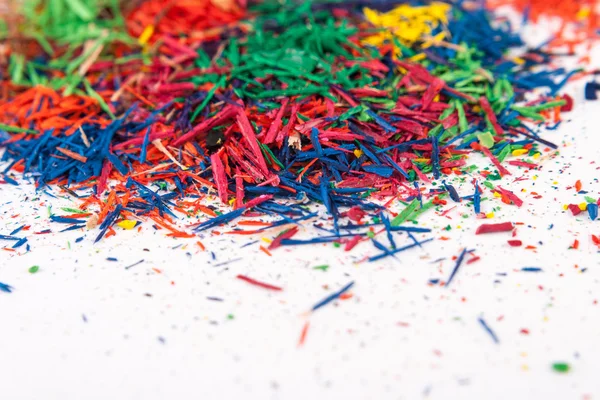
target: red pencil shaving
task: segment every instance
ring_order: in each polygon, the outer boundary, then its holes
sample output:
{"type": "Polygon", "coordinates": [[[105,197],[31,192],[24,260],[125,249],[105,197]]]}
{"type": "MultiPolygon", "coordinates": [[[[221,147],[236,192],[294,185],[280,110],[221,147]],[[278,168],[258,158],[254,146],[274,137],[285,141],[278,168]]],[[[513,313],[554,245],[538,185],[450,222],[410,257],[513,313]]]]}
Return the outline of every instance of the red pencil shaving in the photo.
{"type": "Polygon", "coordinates": [[[280,287],[258,281],[249,277],[242,275],[237,275],[237,277],[236,278],[247,282],[253,285],[261,287],[270,290],[279,291],[284,290],[280,287]]]}
{"type": "Polygon", "coordinates": [[[506,223],[488,224],[483,224],[476,229],[476,235],[483,234],[502,232],[511,232],[514,226],[511,222],[504,222],[506,223]]]}

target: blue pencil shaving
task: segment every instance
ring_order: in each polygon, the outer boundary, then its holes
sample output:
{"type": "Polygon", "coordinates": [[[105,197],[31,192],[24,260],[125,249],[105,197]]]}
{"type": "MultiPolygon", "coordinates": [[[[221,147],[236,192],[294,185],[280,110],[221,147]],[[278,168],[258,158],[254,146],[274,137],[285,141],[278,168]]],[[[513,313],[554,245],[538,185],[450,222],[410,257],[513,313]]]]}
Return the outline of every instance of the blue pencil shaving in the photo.
{"type": "MultiPolygon", "coordinates": [[[[173,192],[162,196],[153,191],[140,183],[136,181],[131,178],[128,178],[126,185],[129,189],[133,186],[137,187],[139,195],[145,200],[146,200],[151,207],[151,209],[157,209],[160,215],[162,216],[166,213],[170,215],[175,218],[178,217],[169,209],[168,205],[172,205],[168,201],[170,197],[176,197],[177,193],[173,192]]],[[[131,207],[132,205],[128,203],[127,207],[131,207]]],[[[143,203],[140,207],[144,208],[143,203]]]]}
{"type": "Polygon", "coordinates": [[[419,185],[417,181],[415,181],[414,180],[413,185],[417,191],[417,197],[419,201],[421,209],[423,206],[423,199],[422,194],[420,190],[419,185]]]}
{"type": "Polygon", "coordinates": [[[389,132],[395,132],[398,130],[397,129],[376,113],[370,109],[366,109],[366,114],[370,116],[375,122],[377,124],[389,132]]]}
{"type": "Polygon", "coordinates": [[[122,205],[118,204],[114,210],[108,214],[103,222],[100,226],[101,231],[96,238],[94,242],[95,243],[96,243],[101,240],[104,236],[109,227],[111,227],[116,220],[119,216],[122,209],[122,205]]]}
{"type": "Polygon", "coordinates": [[[497,345],[499,342],[499,340],[497,336],[483,319],[483,318],[479,317],[478,320],[479,322],[486,331],[490,336],[497,345]]]}
{"type": "Polygon", "coordinates": [[[238,258],[231,259],[214,265],[214,267],[218,267],[230,264],[231,263],[242,260],[242,257],[238,257],[238,258]]]}
{"type": "Polygon", "coordinates": [[[507,142],[503,142],[505,143],[499,143],[494,146],[491,152],[495,155],[498,156],[507,145],[508,147],[509,143],[507,142]]]}
{"type": "Polygon", "coordinates": [[[458,258],[455,265],[454,269],[452,271],[450,276],[447,281],[444,287],[448,287],[454,278],[457,272],[460,267],[467,252],[467,251],[466,247],[461,253],[458,258]]]}
{"type": "Polygon", "coordinates": [[[144,262],[144,259],[141,260],[135,263],[125,267],[125,269],[129,269],[140,264],[144,262]]]}
{"type": "Polygon", "coordinates": [[[320,184],[320,191],[322,199],[322,201],[326,208],[329,214],[334,215],[333,211],[331,198],[329,192],[329,185],[328,181],[324,178],[322,178],[320,184]]]}
{"type": "Polygon", "coordinates": [[[366,145],[361,143],[357,143],[358,148],[363,152],[363,155],[351,164],[350,167],[355,169],[359,167],[363,168],[363,167],[367,166],[365,164],[366,158],[373,162],[376,166],[381,165],[381,162],[375,153],[366,145]]]}
{"type": "Polygon", "coordinates": [[[7,235],[0,235],[0,240],[6,240],[17,241],[21,239],[21,238],[16,237],[7,235]]]}
{"type": "Polygon", "coordinates": [[[323,155],[323,150],[319,140],[319,131],[318,129],[313,127],[311,131],[310,139],[317,156],[318,157],[322,157],[323,155]]]}
{"type": "Polygon", "coordinates": [[[472,138],[469,140],[463,141],[460,145],[456,146],[457,151],[458,150],[462,150],[466,149],[470,147],[472,143],[478,142],[478,139],[476,138],[472,138]]]}
{"type": "Polygon", "coordinates": [[[79,224],[84,223],[87,221],[81,219],[67,218],[59,216],[54,215],[50,215],[50,220],[53,222],[59,223],[74,224],[79,224]]]}
{"type": "Polygon", "coordinates": [[[439,179],[440,175],[439,151],[438,141],[438,137],[434,135],[431,139],[432,145],[432,152],[431,159],[433,170],[433,174],[435,179],[439,179]]]}
{"type": "Polygon", "coordinates": [[[316,229],[320,231],[326,232],[332,235],[335,235],[335,237],[341,237],[341,235],[336,235],[338,234],[334,231],[336,230],[327,229],[321,225],[316,223],[313,223],[312,226],[316,229]]]}
{"type": "Polygon", "coordinates": [[[427,228],[416,227],[404,226],[395,226],[391,227],[392,232],[393,231],[407,232],[420,233],[426,233],[431,232],[431,229],[427,228]]]}
{"type": "Polygon", "coordinates": [[[408,180],[410,180],[410,177],[407,172],[403,169],[395,162],[393,160],[388,154],[383,154],[383,157],[391,166],[393,168],[397,171],[408,180]]]}
{"type": "Polygon", "coordinates": [[[230,212],[222,214],[214,218],[208,220],[200,224],[194,228],[194,231],[199,232],[221,224],[224,224],[240,216],[244,213],[244,209],[240,208],[230,212]]]}
{"type": "Polygon", "coordinates": [[[598,98],[597,91],[600,90],[600,84],[594,81],[589,81],[585,86],[585,96],[586,100],[597,100],[598,98]]]}
{"type": "Polygon", "coordinates": [[[391,251],[386,252],[386,253],[370,257],[368,260],[369,262],[373,262],[391,255],[397,254],[398,253],[415,247],[431,241],[433,240],[433,238],[429,238],[420,242],[414,243],[403,247],[397,248],[391,251]]]}
{"type": "Polygon", "coordinates": [[[173,179],[174,181],[180,196],[181,196],[181,198],[185,197],[185,195],[182,181],[180,180],[178,176],[174,176],[173,179]]]}
{"type": "Polygon", "coordinates": [[[473,202],[474,210],[475,214],[479,214],[481,211],[481,195],[479,187],[477,183],[478,182],[474,182],[475,190],[473,197],[473,202]]]}
{"type": "Polygon", "coordinates": [[[391,252],[386,246],[376,240],[376,239],[373,238],[371,239],[373,244],[377,249],[382,251],[389,256],[391,256],[396,259],[398,258],[393,254],[391,252]]]}
{"type": "Polygon", "coordinates": [[[370,165],[366,165],[362,167],[364,171],[375,174],[376,175],[388,178],[392,176],[393,172],[393,168],[386,166],[370,165]]]}
{"type": "Polygon", "coordinates": [[[330,295],[318,303],[313,306],[311,310],[313,312],[338,298],[344,293],[350,289],[354,284],[354,280],[338,291],[330,295]]]}
{"type": "MultiPolygon", "coordinates": [[[[319,158],[315,149],[314,151],[304,151],[296,155],[295,160],[296,161],[302,161],[311,159],[315,158],[319,158]]],[[[341,151],[329,148],[324,148],[326,149],[321,149],[321,158],[324,159],[327,155],[327,157],[337,155],[341,155],[344,153],[341,151]]]]}
{"type": "MultiPolygon", "coordinates": [[[[391,226],[390,229],[393,232],[405,232],[422,233],[426,233],[431,232],[431,229],[427,228],[418,227],[410,226],[391,226]]],[[[351,224],[340,226],[340,229],[350,231],[355,230],[362,229],[374,226],[380,226],[381,224],[370,223],[370,224],[359,225],[355,225],[351,224]]]]}
{"type": "Polygon", "coordinates": [[[387,233],[387,237],[393,249],[397,248],[396,247],[392,232],[392,227],[389,218],[383,213],[381,213],[380,216],[381,220],[382,220],[387,233]]]}
{"type": "Polygon", "coordinates": [[[411,232],[407,232],[407,233],[409,237],[414,243],[415,244],[422,248],[422,246],[420,242],[419,243],[417,239],[411,232]]]}
{"type": "MultiPolygon", "coordinates": [[[[528,133],[528,132],[514,128],[512,130],[521,134],[533,140],[543,144],[555,150],[559,147],[555,144],[539,137],[528,133]]],[[[520,125],[520,127],[527,129],[528,129],[526,125],[520,125]]]]}
{"type": "Polygon", "coordinates": [[[271,229],[275,227],[292,223],[299,225],[299,222],[316,217],[319,213],[311,213],[304,216],[294,219],[286,219],[278,221],[273,223],[269,226],[261,227],[263,228],[258,229],[258,231],[263,231],[269,229],[271,229]]]}
{"type": "MultiPolygon", "coordinates": [[[[305,245],[323,243],[329,243],[339,241],[345,237],[353,237],[358,235],[356,234],[343,234],[341,235],[325,236],[321,237],[317,237],[310,239],[303,240],[297,239],[282,239],[280,243],[282,246],[297,245],[305,245]]],[[[361,236],[365,236],[368,234],[366,233],[361,234],[361,236]]]]}
{"type": "Polygon", "coordinates": [[[525,267],[521,268],[521,271],[526,272],[541,272],[543,271],[542,268],[536,267],[525,267]]]}
{"type": "Polygon", "coordinates": [[[443,185],[448,192],[451,199],[455,202],[459,202],[462,200],[461,199],[456,190],[453,186],[446,183],[446,181],[442,181],[443,185]]]}
{"type": "Polygon", "coordinates": [[[531,10],[531,6],[529,5],[528,5],[524,8],[521,23],[521,29],[522,29],[526,26],[528,21],[529,21],[529,18],[531,10]]]}
{"type": "Polygon", "coordinates": [[[460,140],[469,135],[475,132],[478,128],[477,126],[473,126],[448,141],[442,148],[442,150],[446,149],[448,147],[456,141],[460,140]]]}
{"type": "Polygon", "coordinates": [[[14,288],[11,286],[4,283],[0,282],[0,291],[7,292],[5,293],[10,293],[12,292],[14,288]]]}
{"type": "Polygon", "coordinates": [[[16,234],[22,230],[26,225],[25,224],[15,229],[11,232],[10,232],[9,236],[10,234],[11,236],[16,234]]]}
{"type": "Polygon", "coordinates": [[[23,238],[21,239],[15,243],[12,247],[14,249],[18,248],[25,244],[28,240],[27,238],[23,238]]]}
{"type": "Polygon", "coordinates": [[[6,174],[5,173],[2,177],[2,178],[5,182],[14,186],[19,186],[18,182],[6,174]]]}
{"type": "Polygon", "coordinates": [[[587,205],[587,208],[588,214],[591,220],[594,221],[597,219],[598,215],[598,205],[593,203],[591,203],[587,205]]]}

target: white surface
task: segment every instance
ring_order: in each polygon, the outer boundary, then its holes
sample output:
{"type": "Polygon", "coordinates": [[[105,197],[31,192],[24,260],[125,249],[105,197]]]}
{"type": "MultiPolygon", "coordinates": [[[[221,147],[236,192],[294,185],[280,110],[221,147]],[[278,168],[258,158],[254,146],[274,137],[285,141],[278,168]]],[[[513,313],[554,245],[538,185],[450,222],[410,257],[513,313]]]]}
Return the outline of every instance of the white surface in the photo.
{"type": "MultiPolygon", "coordinates": [[[[592,223],[585,214],[573,218],[561,205],[585,201],[572,187],[579,178],[591,197],[599,197],[598,165],[600,102],[583,102],[582,81],[569,88],[578,106],[559,130],[543,133],[543,137],[560,145],[559,155],[546,151],[542,169],[530,172],[507,165],[513,176],[503,179],[502,186],[514,191],[526,202],[521,209],[493,199],[481,204],[484,212],[497,208],[493,220],[476,220],[470,207],[460,204],[444,218],[431,211],[421,217],[419,225],[434,229],[418,238],[446,236],[450,240],[437,240],[379,263],[355,263],[366,255],[380,253],[367,242],[348,253],[329,245],[277,249],[271,258],[258,250],[259,243],[240,249],[242,244],[276,234],[237,238],[205,235],[206,252],[201,252],[192,239],[170,239],[145,224],[141,234],[125,230],[93,246],[96,231],[29,236],[30,253],[0,251],[0,281],[14,286],[13,294],[0,293],[0,391],[2,399],[379,399],[599,399],[600,385],[597,378],[600,334],[600,279],[598,251],[589,238],[591,233],[600,234],[598,222],[592,223]],[[516,232],[524,247],[508,247],[509,233],[475,236],[474,231],[482,222],[523,222],[516,232]],[[447,279],[455,263],[450,259],[466,247],[475,249],[480,261],[462,266],[450,288],[428,285],[429,278],[447,279]],[[352,299],[331,303],[311,315],[306,313],[315,303],[353,280],[352,299]],[[238,273],[285,288],[282,292],[270,292],[235,279],[238,273]],[[556,374],[550,366],[557,361],[569,362],[573,370],[567,374],[556,374]],[[482,316],[501,341],[496,345],[477,321],[482,316]],[[304,322],[311,321],[305,344],[297,347],[304,322]],[[542,273],[520,272],[525,265],[544,268],[542,273]],[[580,242],[580,250],[568,250],[576,237],[580,242]],[[221,267],[214,265],[238,257],[243,259],[221,267]],[[322,264],[331,265],[327,272],[311,269],[322,264]],[[31,265],[40,265],[38,274],[27,273],[31,265]],[[142,259],[146,261],[128,270],[123,268],[142,259]],[[211,296],[222,298],[222,303],[206,299],[211,296]],[[526,245],[537,245],[537,250],[525,250],[526,245]],[[531,191],[544,196],[534,200],[531,191]],[[80,244],[74,239],[86,235],[80,244]]],[[[30,232],[63,227],[48,222],[46,206],[77,206],[70,200],[57,201],[43,194],[37,202],[31,185],[0,185],[0,233],[6,234],[23,223],[34,223],[30,232]]],[[[462,196],[472,193],[472,185],[456,186],[462,196]]],[[[311,237],[318,233],[305,227],[300,236],[311,237]]],[[[405,235],[397,234],[397,243],[409,243],[405,235]]]]}

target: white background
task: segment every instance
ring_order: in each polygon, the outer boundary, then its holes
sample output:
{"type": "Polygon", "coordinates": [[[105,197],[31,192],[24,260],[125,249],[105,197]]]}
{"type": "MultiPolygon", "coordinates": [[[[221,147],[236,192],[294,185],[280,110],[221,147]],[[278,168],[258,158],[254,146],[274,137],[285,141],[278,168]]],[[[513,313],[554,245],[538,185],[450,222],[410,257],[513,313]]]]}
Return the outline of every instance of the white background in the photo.
{"type": "MultiPolygon", "coordinates": [[[[545,152],[539,171],[529,171],[506,165],[512,174],[500,183],[524,199],[522,209],[492,199],[481,204],[484,212],[496,209],[493,220],[476,220],[472,208],[462,203],[442,217],[433,210],[421,216],[419,226],[431,227],[434,232],[416,237],[447,237],[377,263],[358,262],[366,256],[380,253],[368,242],[349,253],[329,245],[277,249],[271,258],[257,248],[261,242],[239,249],[250,241],[274,238],[277,231],[243,238],[205,234],[201,239],[208,251],[201,252],[194,239],[170,239],[146,223],[140,233],[118,229],[117,235],[93,245],[97,230],[33,235],[34,230],[65,228],[48,220],[47,205],[60,215],[60,207],[75,207],[79,204],[68,199],[55,200],[41,193],[38,201],[31,185],[0,185],[0,233],[6,234],[24,223],[33,224],[29,236],[30,253],[0,251],[0,281],[14,287],[14,293],[0,293],[0,395],[2,399],[411,399],[550,399],[600,399],[598,376],[600,353],[600,293],[598,248],[591,243],[590,234],[600,235],[600,223],[563,211],[563,204],[585,201],[572,187],[579,178],[590,197],[599,197],[600,102],[584,102],[582,80],[568,87],[577,104],[559,130],[545,132],[541,136],[560,145],[559,152],[545,152]],[[509,233],[475,236],[475,229],[483,222],[522,222],[514,239],[523,240],[523,248],[508,247],[509,233]],[[481,261],[463,265],[449,288],[427,284],[430,279],[447,279],[463,246],[475,250],[481,261]],[[355,281],[350,300],[336,301],[309,315],[311,306],[351,281],[355,281]],[[285,288],[282,292],[266,291],[234,278],[239,273],[285,288]],[[497,345],[477,321],[482,316],[501,341],[497,345]],[[572,368],[568,374],[553,372],[553,362],[567,362],[572,368]],[[301,330],[307,320],[311,323],[303,346],[297,346],[301,330]],[[519,271],[526,266],[542,267],[544,272],[530,273],[519,271]],[[312,268],[325,263],[331,267],[325,272],[312,268]],[[568,249],[576,238],[581,242],[578,250],[568,249]],[[27,273],[33,264],[41,267],[37,274],[27,273]],[[145,263],[124,269],[143,258],[145,263]],[[221,267],[218,263],[241,258],[221,267]],[[532,190],[543,196],[534,200],[532,190]],[[220,303],[206,297],[223,298],[220,303]]],[[[305,225],[298,237],[312,237],[321,233],[305,225]]],[[[472,194],[471,184],[457,185],[460,195],[472,194]]],[[[404,234],[396,234],[397,244],[411,242],[404,234]]],[[[541,37],[531,30],[531,42],[538,43],[541,37]]],[[[490,164],[474,155],[470,161],[490,164]]],[[[592,65],[600,65],[597,50],[592,65]]]]}

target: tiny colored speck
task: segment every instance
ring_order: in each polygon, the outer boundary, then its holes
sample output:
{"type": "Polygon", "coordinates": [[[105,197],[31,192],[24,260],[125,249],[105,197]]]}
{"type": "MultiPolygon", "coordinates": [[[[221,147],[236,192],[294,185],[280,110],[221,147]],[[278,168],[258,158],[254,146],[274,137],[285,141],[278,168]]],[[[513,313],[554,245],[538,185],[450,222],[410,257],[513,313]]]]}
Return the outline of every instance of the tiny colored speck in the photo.
{"type": "Polygon", "coordinates": [[[560,362],[556,363],[553,363],[552,368],[555,372],[562,373],[568,373],[570,370],[570,365],[566,363],[560,362]]]}

